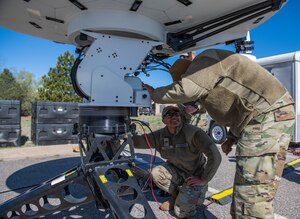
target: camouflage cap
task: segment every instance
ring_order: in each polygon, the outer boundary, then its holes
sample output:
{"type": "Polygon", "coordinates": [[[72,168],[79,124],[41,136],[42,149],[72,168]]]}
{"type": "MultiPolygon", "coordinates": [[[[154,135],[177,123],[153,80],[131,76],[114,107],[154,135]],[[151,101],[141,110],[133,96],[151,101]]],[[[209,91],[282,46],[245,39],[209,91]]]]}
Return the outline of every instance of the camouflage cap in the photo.
{"type": "Polygon", "coordinates": [[[172,110],[180,112],[179,108],[176,106],[174,106],[170,105],[172,106],[167,106],[163,109],[162,114],[162,118],[164,118],[167,113],[171,110],[172,110]]]}

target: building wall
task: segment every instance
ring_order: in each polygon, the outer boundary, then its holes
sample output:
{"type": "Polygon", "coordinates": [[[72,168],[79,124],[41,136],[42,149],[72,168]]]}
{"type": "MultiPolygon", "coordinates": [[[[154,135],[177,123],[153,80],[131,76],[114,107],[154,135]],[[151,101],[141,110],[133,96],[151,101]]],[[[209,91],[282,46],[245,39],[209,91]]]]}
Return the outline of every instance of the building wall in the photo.
{"type": "Polygon", "coordinates": [[[176,106],[176,104],[163,104],[155,103],[155,115],[161,115],[162,112],[165,107],[171,105],[176,106]]]}

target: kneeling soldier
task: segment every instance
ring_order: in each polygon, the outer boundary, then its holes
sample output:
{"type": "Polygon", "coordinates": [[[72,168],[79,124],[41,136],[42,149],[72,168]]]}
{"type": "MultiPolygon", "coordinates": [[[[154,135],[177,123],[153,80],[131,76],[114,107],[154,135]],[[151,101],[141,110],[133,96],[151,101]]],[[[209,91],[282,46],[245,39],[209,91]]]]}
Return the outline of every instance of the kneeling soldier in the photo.
{"type": "MultiPolygon", "coordinates": [[[[151,145],[157,145],[157,149],[160,153],[162,158],[167,160],[165,164],[157,166],[152,171],[154,183],[161,189],[170,194],[170,199],[161,205],[161,210],[167,211],[173,209],[177,217],[182,218],[192,216],[196,214],[196,206],[200,199],[201,205],[204,201],[207,188],[207,184],[215,174],[221,162],[221,156],[216,146],[206,133],[197,127],[181,122],[180,112],[178,107],[172,106],[166,106],[162,113],[162,120],[166,127],[154,132],[154,138],[148,134],[151,145]]],[[[144,136],[135,135],[133,138],[135,148],[148,148],[146,141],[144,136]]]]}

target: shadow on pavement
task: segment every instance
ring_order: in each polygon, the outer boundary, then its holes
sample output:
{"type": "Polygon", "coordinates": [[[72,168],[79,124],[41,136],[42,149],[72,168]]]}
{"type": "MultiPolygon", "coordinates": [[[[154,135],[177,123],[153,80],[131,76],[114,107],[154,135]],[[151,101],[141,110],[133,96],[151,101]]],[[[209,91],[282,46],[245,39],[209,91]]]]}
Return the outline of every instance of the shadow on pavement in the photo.
{"type": "Polygon", "coordinates": [[[25,145],[26,143],[29,139],[27,136],[23,135],[21,137],[21,145],[25,145]]]}
{"type": "MultiPolygon", "coordinates": [[[[67,158],[51,160],[44,162],[39,163],[29,166],[23,168],[15,172],[8,177],[6,181],[6,184],[9,189],[16,192],[21,193],[29,189],[30,187],[35,186],[52,178],[80,164],[80,157],[70,157],[72,158],[67,158]]],[[[150,155],[146,154],[136,153],[137,160],[136,165],[144,169],[148,169],[149,167],[150,155]],[[142,162],[145,161],[145,163],[142,162]]],[[[156,157],[155,163],[158,164],[165,162],[161,159],[156,157]]]]}
{"type": "Polygon", "coordinates": [[[294,169],[292,169],[292,170],[288,172],[289,171],[283,172],[283,176],[282,177],[289,181],[294,182],[298,184],[300,184],[300,170],[294,169]]]}
{"type": "Polygon", "coordinates": [[[74,157],[72,158],[67,158],[52,160],[35,164],[21,169],[15,172],[7,178],[6,183],[7,187],[11,190],[20,193],[24,192],[33,186],[37,185],[50,179],[80,164],[80,157],[74,157]]]}

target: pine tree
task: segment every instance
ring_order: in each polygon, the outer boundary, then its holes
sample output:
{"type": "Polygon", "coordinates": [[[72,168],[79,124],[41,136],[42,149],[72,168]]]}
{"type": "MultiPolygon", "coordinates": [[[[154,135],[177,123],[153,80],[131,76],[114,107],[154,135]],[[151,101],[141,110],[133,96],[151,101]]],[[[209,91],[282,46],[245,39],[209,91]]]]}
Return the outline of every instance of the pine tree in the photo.
{"type": "Polygon", "coordinates": [[[18,84],[14,76],[8,69],[4,69],[2,73],[0,73],[0,100],[22,100],[22,98],[24,94],[22,91],[20,84],[18,84]]]}
{"type": "Polygon", "coordinates": [[[50,68],[48,74],[42,77],[41,86],[38,90],[38,100],[42,101],[61,102],[80,102],[83,100],[75,92],[72,85],[71,80],[70,74],[72,66],[74,62],[74,56],[67,51],[64,54],[59,56],[57,63],[55,68],[50,68]]]}

